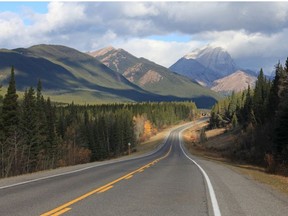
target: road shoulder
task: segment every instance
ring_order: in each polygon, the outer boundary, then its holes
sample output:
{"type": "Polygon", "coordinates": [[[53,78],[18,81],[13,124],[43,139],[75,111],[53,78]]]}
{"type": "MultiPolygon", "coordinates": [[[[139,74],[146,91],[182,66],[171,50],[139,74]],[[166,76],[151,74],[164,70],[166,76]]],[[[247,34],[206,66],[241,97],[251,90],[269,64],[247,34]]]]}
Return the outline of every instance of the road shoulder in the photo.
{"type": "MultiPolygon", "coordinates": [[[[218,157],[212,152],[208,153],[203,149],[198,150],[194,140],[191,142],[196,136],[194,132],[200,133],[202,124],[189,129],[184,135],[185,146],[189,151],[193,158],[200,164],[210,177],[213,186],[217,197],[222,215],[283,215],[287,214],[288,208],[288,196],[285,194],[278,191],[266,184],[260,182],[252,176],[248,175],[251,171],[248,167],[243,167],[235,166],[235,164],[229,164],[224,158],[218,157]],[[249,170],[248,174],[242,170],[249,170]]],[[[255,172],[262,172],[258,170],[252,170],[255,172]]],[[[288,187],[287,183],[285,187],[288,187]]]]}

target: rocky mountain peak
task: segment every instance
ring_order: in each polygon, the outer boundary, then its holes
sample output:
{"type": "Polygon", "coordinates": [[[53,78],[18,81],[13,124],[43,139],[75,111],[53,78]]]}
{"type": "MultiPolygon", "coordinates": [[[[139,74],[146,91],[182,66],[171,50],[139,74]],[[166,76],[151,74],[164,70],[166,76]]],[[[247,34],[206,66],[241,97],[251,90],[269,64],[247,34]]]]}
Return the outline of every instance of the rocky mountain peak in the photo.
{"type": "Polygon", "coordinates": [[[220,74],[218,75],[224,76],[228,75],[234,72],[239,69],[235,63],[231,56],[224,48],[209,45],[195,50],[188,54],[184,56],[184,58],[189,59],[194,59],[205,67],[211,70],[215,71],[220,74]]]}

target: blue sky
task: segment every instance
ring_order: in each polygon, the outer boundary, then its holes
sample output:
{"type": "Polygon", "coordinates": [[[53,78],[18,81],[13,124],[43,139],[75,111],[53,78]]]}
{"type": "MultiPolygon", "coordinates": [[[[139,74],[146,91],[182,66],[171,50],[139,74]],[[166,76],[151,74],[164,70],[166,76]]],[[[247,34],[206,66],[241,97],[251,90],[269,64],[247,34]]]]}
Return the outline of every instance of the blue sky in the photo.
{"type": "Polygon", "coordinates": [[[283,62],[288,54],[288,2],[179,2],[0,2],[0,48],[6,48],[11,49],[19,47],[27,47],[37,44],[59,44],[69,46],[85,52],[96,50],[109,46],[125,49],[138,57],[144,57],[168,67],[190,51],[208,44],[222,47],[230,53],[238,65],[244,68],[259,70],[261,66],[268,75],[272,71],[274,66],[279,60],[283,62]]]}
{"type": "Polygon", "coordinates": [[[25,8],[29,8],[33,10],[38,13],[47,13],[48,11],[47,7],[48,3],[49,2],[0,2],[1,8],[0,6],[0,11],[4,12],[5,11],[9,11],[17,13],[21,13],[25,8]]]}

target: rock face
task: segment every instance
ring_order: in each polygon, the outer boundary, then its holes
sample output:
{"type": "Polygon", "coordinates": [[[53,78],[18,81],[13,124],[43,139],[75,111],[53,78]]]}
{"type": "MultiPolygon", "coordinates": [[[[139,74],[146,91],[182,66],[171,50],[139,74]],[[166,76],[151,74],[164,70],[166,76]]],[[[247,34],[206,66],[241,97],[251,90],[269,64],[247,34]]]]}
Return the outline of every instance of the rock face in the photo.
{"type": "Polygon", "coordinates": [[[257,79],[255,76],[252,76],[244,72],[244,71],[239,70],[234,73],[230,75],[220,79],[214,81],[211,89],[217,92],[225,93],[238,92],[242,91],[248,88],[248,86],[252,87],[254,86],[257,79]]]}
{"type": "Polygon", "coordinates": [[[231,74],[239,69],[230,55],[227,51],[220,47],[205,46],[205,47],[195,50],[187,54],[180,59],[174,64],[169,68],[173,71],[182,75],[186,76],[191,79],[194,80],[200,84],[206,86],[211,87],[213,82],[215,80],[231,74]]]}
{"type": "Polygon", "coordinates": [[[206,87],[210,87],[212,85],[213,81],[220,78],[221,76],[214,71],[204,66],[194,59],[188,59],[183,57],[170,67],[170,70],[187,77],[190,79],[195,81],[201,85],[206,87]]]}
{"type": "Polygon", "coordinates": [[[226,76],[231,74],[237,70],[238,68],[229,53],[222,48],[220,47],[216,47],[206,46],[206,47],[199,49],[195,50],[192,52],[184,56],[184,58],[189,59],[193,59],[195,60],[205,67],[213,71],[214,71],[221,76],[226,76]]]}
{"type": "Polygon", "coordinates": [[[171,70],[176,72],[187,77],[192,80],[217,92],[228,93],[234,91],[238,92],[247,88],[248,85],[253,86],[255,82],[257,74],[252,71],[240,69],[235,63],[233,59],[229,53],[220,47],[205,46],[205,47],[197,49],[187,54],[180,59],[170,67],[171,70]]]}

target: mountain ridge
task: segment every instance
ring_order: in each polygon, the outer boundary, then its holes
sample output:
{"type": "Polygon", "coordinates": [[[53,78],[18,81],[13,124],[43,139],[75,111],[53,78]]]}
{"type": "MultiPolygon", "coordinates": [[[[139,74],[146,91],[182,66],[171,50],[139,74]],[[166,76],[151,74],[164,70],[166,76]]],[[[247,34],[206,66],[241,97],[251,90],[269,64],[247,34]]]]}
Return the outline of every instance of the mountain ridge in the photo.
{"type": "MultiPolygon", "coordinates": [[[[130,81],[138,85],[145,90],[150,91],[162,95],[173,95],[178,97],[181,96],[188,97],[204,95],[213,95],[212,91],[204,88],[188,79],[188,78],[171,71],[163,66],[156,64],[156,63],[142,57],[138,58],[134,56],[128,52],[122,49],[117,49],[109,47],[100,50],[87,53],[91,55],[96,58],[104,64],[114,70],[120,73],[124,76],[130,81]]],[[[213,96],[217,97],[216,95],[213,96]]]]}
{"type": "Polygon", "coordinates": [[[44,89],[56,98],[63,98],[66,100],[71,99],[70,103],[76,98],[81,99],[81,101],[89,103],[89,102],[98,103],[102,101],[108,102],[119,101],[125,102],[158,101],[175,101],[192,100],[196,102],[199,107],[209,107],[216,102],[217,94],[213,96],[205,93],[191,96],[180,95],[169,95],[171,94],[162,95],[143,89],[136,84],[132,83],[119,73],[111,69],[93,57],[74,49],[60,45],[50,45],[43,44],[25,48],[19,48],[11,50],[0,50],[0,82],[7,85],[12,64],[14,65],[17,88],[23,91],[30,86],[35,86],[40,78],[44,89]],[[89,101],[86,100],[86,95],[89,101]]]}

